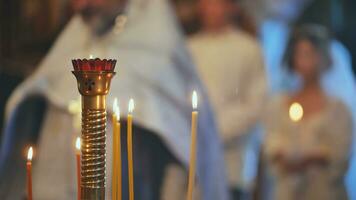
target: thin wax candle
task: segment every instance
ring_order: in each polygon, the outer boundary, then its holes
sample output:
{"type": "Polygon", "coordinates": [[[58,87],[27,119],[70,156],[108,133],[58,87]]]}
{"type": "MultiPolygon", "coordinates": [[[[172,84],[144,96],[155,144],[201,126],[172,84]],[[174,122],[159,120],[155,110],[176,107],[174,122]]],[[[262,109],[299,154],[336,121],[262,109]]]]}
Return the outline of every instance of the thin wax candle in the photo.
{"type": "Polygon", "coordinates": [[[122,163],[121,158],[121,135],[120,114],[120,110],[119,108],[117,99],[115,97],[113,108],[113,116],[112,120],[113,128],[113,167],[112,188],[112,199],[115,200],[121,200],[122,198],[122,172],[121,167],[122,163]]]}
{"type": "Polygon", "coordinates": [[[77,199],[80,200],[81,200],[81,141],[80,137],[77,137],[76,142],[76,159],[77,175],[77,199]]]}
{"type": "Polygon", "coordinates": [[[28,151],[27,158],[27,165],[26,163],[27,169],[27,194],[28,200],[32,200],[32,161],[33,153],[33,149],[31,146],[28,151]]]}
{"type": "Polygon", "coordinates": [[[193,198],[193,194],[195,182],[196,166],[196,162],[197,134],[198,111],[196,111],[197,107],[198,100],[196,91],[194,91],[192,97],[192,106],[193,108],[191,126],[191,138],[190,157],[189,177],[188,180],[188,187],[187,200],[192,200],[193,198]]]}
{"type": "Polygon", "coordinates": [[[133,99],[130,99],[129,103],[129,107],[128,111],[129,111],[127,118],[127,143],[128,159],[128,163],[129,181],[129,198],[130,200],[134,200],[134,183],[133,164],[133,155],[132,128],[132,122],[133,118],[132,113],[134,109],[134,103],[133,99]]]}

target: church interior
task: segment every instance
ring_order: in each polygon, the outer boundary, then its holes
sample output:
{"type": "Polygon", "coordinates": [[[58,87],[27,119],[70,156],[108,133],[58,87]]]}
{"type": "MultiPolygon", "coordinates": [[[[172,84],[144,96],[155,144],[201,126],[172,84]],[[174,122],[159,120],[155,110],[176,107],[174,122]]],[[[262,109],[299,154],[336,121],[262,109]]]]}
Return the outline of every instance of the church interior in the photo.
{"type": "Polygon", "coordinates": [[[34,199],[123,200],[251,200],[356,200],[356,12],[356,1],[350,0],[1,0],[0,5],[0,200],[34,199]]]}

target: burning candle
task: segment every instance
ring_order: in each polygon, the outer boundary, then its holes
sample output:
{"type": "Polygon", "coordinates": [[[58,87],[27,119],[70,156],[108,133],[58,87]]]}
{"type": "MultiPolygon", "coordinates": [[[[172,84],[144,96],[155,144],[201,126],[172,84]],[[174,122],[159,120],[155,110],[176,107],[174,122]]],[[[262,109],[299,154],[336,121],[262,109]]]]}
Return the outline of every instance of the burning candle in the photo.
{"type": "Polygon", "coordinates": [[[115,138],[117,130],[116,129],[116,125],[117,119],[116,114],[117,104],[117,98],[114,99],[113,108],[112,120],[113,134],[113,144],[112,148],[113,154],[112,173],[112,200],[116,200],[117,198],[117,178],[116,180],[117,174],[116,157],[116,153],[115,149],[117,144],[115,138]]]}
{"type": "Polygon", "coordinates": [[[303,118],[304,110],[303,112],[303,108],[300,103],[294,102],[296,103],[292,103],[289,109],[289,115],[290,119],[294,122],[298,122],[303,118]]]}
{"type": "Polygon", "coordinates": [[[130,200],[134,200],[134,184],[133,165],[133,152],[132,145],[133,147],[132,140],[132,122],[133,116],[132,118],[132,113],[134,109],[134,100],[132,99],[130,99],[128,108],[127,125],[127,142],[128,160],[128,164],[129,182],[129,198],[130,200]]]}
{"type": "Polygon", "coordinates": [[[81,188],[81,141],[80,137],[77,137],[75,147],[76,145],[76,158],[77,174],[77,199],[80,200],[81,198],[81,190],[80,192],[81,188]]]}
{"type": "Polygon", "coordinates": [[[117,200],[117,199],[121,200],[122,196],[122,186],[121,188],[122,180],[122,175],[121,164],[122,166],[121,159],[121,133],[120,128],[121,130],[120,117],[120,112],[117,99],[115,98],[113,106],[113,120],[112,118],[113,126],[113,167],[112,188],[112,198],[113,200],[117,200]]]}
{"type": "Polygon", "coordinates": [[[32,161],[33,153],[33,149],[31,146],[28,151],[27,158],[27,192],[28,198],[26,199],[31,200],[32,200],[32,161]]]}
{"type": "Polygon", "coordinates": [[[191,126],[191,138],[190,157],[189,177],[188,182],[188,189],[187,200],[192,200],[193,198],[193,194],[195,182],[196,166],[196,156],[197,136],[197,127],[198,117],[198,113],[197,109],[198,99],[196,91],[193,91],[192,98],[192,106],[193,108],[191,126]]]}

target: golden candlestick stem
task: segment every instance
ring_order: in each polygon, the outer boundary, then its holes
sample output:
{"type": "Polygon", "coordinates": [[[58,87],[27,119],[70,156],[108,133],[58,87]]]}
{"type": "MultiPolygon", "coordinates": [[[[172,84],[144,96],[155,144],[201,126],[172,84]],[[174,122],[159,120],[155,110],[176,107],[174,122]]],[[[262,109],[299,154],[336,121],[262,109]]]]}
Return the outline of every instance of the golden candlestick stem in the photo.
{"type": "Polygon", "coordinates": [[[78,89],[82,97],[82,146],[81,150],[82,154],[81,165],[81,200],[105,200],[106,164],[106,96],[110,88],[110,82],[115,73],[112,71],[108,71],[82,70],[81,69],[73,71],[78,83],[78,89]]]}

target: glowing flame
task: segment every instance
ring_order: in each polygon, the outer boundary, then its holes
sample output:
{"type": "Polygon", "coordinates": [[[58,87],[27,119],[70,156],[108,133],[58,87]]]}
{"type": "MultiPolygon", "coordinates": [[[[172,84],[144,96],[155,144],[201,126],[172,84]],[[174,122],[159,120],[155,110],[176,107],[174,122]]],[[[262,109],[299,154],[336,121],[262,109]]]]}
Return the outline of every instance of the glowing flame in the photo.
{"type": "Polygon", "coordinates": [[[89,59],[94,59],[94,57],[91,53],[89,56],[89,59]]]}
{"type": "Polygon", "coordinates": [[[294,102],[296,103],[293,103],[290,107],[289,111],[289,115],[292,121],[296,122],[300,121],[303,117],[304,112],[303,111],[303,106],[302,108],[301,104],[294,102]]]}
{"type": "Polygon", "coordinates": [[[75,147],[76,145],[76,149],[79,150],[81,149],[81,141],[80,137],[77,137],[75,147]]]}
{"type": "Polygon", "coordinates": [[[132,113],[134,109],[135,105],[134,106],[134,101],[135,100],[131,99],[130,98],[129,103],[128,109],[129,113],[132,113]]]}
{"type": "Polygon", "coordinates": [[[192,105],[193,109],[196,109],[198,104],[198,99],[196,91],[194,89],[192,96],[192,105]]]}
{"type": "Polygon", "coordinates": [[[118,121],[120,121],[120,110],[119,106],[117,106],[116,113],[117,122],[118,121]]]}
{"type": "Polygon", "coordinates": [[[28,151],[27,158],[28,161],[32,161],[33,153],[33,149],[31,146],[28,151]]]}
{"type": "Polygon", "coordinates": [[[118,104],[118,99],[116,98],[114,99],[113,108],[113,112],[115,115],[118,121],[120,120],[120,110],[118,104]]]}

